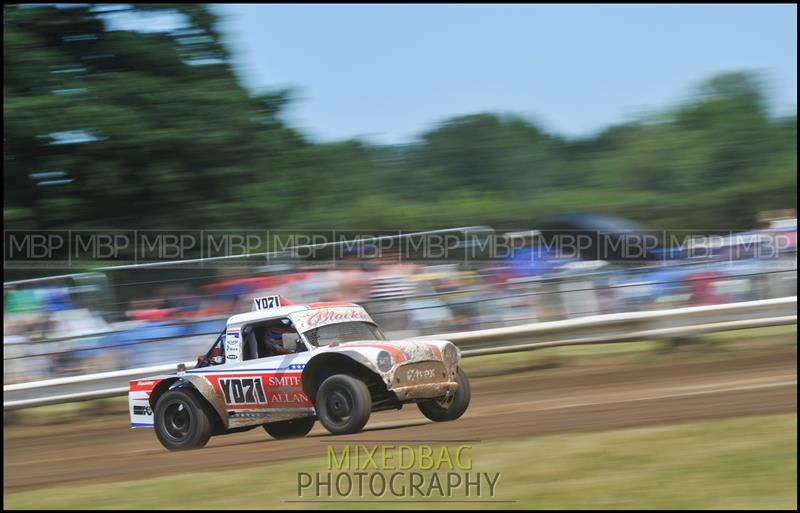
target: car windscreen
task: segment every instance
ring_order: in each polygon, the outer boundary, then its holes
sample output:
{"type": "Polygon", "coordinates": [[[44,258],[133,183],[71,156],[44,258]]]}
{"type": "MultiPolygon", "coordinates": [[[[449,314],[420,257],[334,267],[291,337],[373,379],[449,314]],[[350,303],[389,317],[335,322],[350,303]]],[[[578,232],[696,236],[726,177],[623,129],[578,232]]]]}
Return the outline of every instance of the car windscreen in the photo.
{"type": "Polygon", "coordinates": [[[334,343],[338,344],[348,342],[362,340],[387,340],[378,327],[370,323],[364,322],[344,322],[342,323],[335,323],[322,326],[306,331],[304,335],[310,343],[316,346],[326,346],[334,343]]]}

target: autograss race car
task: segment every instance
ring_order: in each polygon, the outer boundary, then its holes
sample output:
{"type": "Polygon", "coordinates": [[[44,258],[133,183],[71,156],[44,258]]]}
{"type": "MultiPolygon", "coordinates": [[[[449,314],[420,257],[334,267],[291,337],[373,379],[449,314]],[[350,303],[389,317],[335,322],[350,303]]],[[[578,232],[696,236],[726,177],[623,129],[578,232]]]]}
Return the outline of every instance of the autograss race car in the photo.
{"type": "Polygon", "coordinates": [[[208,352],[199,358],[196,368],[188,370],[180,366],[176,373],[130,381],[129,402],[132,428],[153,427],[160,442],[169,450],[183,450],[203,447],[211,436],[248,430],[261,426],[274,438],[305,436],[317,420],[332,434],[349,434],[361,431],[373,411],[399,409],[406,403],[416,403],[423,415],[434,421],[456,420],[466,411],[470,400],[470,387],[467,377],[459,366],[460,350],[447,340],[411,340],[389,341],[362,307],[352,303],[334,302],[292,305],[279,295],[254,299],[253,311],[232,316],[208,352]]]}

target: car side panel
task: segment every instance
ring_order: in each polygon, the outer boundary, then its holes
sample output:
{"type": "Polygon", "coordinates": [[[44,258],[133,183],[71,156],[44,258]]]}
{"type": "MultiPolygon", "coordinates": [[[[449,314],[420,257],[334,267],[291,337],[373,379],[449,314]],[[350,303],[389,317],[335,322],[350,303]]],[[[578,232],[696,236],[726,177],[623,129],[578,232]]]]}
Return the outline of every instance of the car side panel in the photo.
{"type": "Polygon", "coordinates": [[[300,353],[253,360],[243,364],[215,366],[187,371],[187,374],[204,378],[210,385],[219,401],[224,405],[228,420],[228,428],[232,428],[311,416],[315,414],[312,403],[302,390],[300,375],[310,355],[300,353]]]}
{"type": "Polygon", "coordinates": [[[129,382],[129,411],[132,428],[152,428],[154,420],[152,408],[149,403],[149,397],[153,389],[161,379],[155,378],[153,379],[145,379],[133,380],[129,382]]]}

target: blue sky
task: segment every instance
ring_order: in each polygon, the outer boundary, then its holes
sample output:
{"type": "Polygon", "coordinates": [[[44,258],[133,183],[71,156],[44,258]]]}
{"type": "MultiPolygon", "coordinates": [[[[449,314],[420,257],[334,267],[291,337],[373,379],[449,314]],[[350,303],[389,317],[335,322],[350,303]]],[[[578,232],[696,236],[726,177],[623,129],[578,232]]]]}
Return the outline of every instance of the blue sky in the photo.
{"type": "Polygon", "coordinates": [[[320,142],[358,137],[375,143],[405,143],[449,117],[487,111],[520,114],[548,130],[567,136],[587,135],[615,123],[656,112],[690,96],[694,85],[716,73],[737,70],[761,71],[766,78],[774,110],[780,113],[796,112],[797,82],[797,5],[388,5],[230,5],[215,6],[225,18],[222,28],[243,82],[252,89],[295,88],[297,95],[285,117],[293,125],[320,142]]]}

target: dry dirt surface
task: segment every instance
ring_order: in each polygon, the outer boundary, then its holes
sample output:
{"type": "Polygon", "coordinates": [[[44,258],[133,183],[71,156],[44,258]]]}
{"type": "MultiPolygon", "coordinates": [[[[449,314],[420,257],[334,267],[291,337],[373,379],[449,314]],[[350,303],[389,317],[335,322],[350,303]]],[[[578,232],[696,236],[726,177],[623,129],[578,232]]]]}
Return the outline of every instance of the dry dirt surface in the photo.
{"type": "Polygon", "coordinates": [[[797,355],[795,347],[781,347],[758,353],[700,355],[644,365],[635,363],[586,365],[523,372],[472,380],[472,402],[466,414],[457,421],[436,424],[424,418],[414,405],[407,405],[403,410],[374,413],[364,432],[354,435],[332,437],[318,423],[308,437],[280,441],[270,438],[262,429],[212,438],[206,449],[172,454],[161,447],[151,429],[131,430],[125,415],[108,415],[62,425],[32,426],[7,426],[4,430],[4,492],[83,482],[134,480],[163,474],[214,470],[325,455],[329,443],[409,443],[476,442],[575,431],[592,431],[737,416],[797,412],[797,355]]]}

